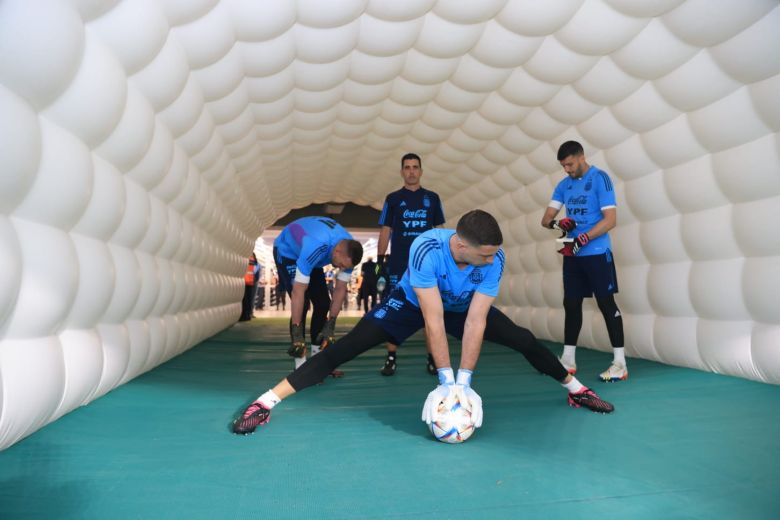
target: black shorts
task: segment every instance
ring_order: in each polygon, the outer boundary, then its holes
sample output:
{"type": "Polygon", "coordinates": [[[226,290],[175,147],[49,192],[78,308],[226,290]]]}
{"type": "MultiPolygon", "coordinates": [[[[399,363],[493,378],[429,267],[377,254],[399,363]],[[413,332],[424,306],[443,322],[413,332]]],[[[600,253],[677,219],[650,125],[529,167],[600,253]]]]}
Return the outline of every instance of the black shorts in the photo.
{"type": "MultiPolygon", "coordinates": [[[[291,295],[295,278],[297,271],[297,260],[284,257],[279,254],[275,246],[273,252],[279,279],[279,287],[288,294],[291,295]]],[[[310,274],[309,288],[316,286],[318,290],[320,285],[325,288],[324,269],[320,267],[314,268],[310,274]]]]}
{"type": "Polygon", "coordinates": [[[584,298],[593,296],[600,297],[607,296],[618,292],[618,286],[615,266],[611,252],[599,255],[563,257],[563,275],[564,297],[575,298],[584,298]]]}

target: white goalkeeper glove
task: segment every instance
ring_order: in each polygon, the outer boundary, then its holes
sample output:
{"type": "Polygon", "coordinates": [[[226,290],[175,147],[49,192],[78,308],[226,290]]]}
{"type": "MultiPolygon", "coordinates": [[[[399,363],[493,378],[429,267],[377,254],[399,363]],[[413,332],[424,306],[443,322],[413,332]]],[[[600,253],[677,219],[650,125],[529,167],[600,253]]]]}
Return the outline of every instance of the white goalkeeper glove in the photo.
{"type": "Polygon", "coordinates": [[[481,427],[483,419],[482,398],[470,387],[472,374],[472,370],[459,369],[457,375],[455,390],[461,399],[461,402],[465,401],[469,403],[471,410],[471,414],[472,422],[475,428],[481,427]]]}
{"type": "Polygon", "coordinates": [[[438,406],[440,402],[450,395],[455,383],[454,374],[451,367],[437,369],[440,384],[432,391],[428,395],[423,407],[421,419],[429,425],[434,421],[438,406]]]}

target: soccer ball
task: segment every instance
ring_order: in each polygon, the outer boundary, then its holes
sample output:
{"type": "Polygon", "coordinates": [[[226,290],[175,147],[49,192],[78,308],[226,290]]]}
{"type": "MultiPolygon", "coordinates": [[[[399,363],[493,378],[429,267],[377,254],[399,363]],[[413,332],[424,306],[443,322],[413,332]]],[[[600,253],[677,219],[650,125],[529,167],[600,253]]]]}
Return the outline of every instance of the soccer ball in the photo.
{"type": "Polygon", "coordinates": [[[449,443],[462,443],[471,437],[475,430],[474,426],[472,422],[470,405],[467,401],[461,402],[461,397],[457,394],[451,394],[443,399],[437,406],[434,415],[433,420],[429,426],[431,432],[436,439],[442,442],[449,443]]]}

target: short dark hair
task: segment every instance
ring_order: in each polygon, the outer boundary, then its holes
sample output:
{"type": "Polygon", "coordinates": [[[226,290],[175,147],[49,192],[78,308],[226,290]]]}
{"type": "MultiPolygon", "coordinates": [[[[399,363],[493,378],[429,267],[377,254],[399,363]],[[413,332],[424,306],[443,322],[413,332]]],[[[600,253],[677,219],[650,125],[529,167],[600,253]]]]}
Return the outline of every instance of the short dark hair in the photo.
{"type": "Polygon", "coordinates": [[[564,160],[567,156],[576,156],[584,154],[584,150],[582,146],[579,142],[575,141],[567,141],[562,144],[559,148],[557,154],[557,160],[560,161],[564,160]]]}
{"type": "Polygon", "coordinates": [[[353,267],[358,265],[361,262],[363,254],[363,249],[362,245],[359,241],[353,240],[346,240],[346,251],[351,260],[353,267]]]}
{"type": "Polygon", "coordinates": [[[503,243],[503,237],[499,226],[495,218],[490,214],[482,210],[477,209],[464,214],[459,220],[457,224],[456,231],[459,237],[473,245],[480,246],[484,245],[499,246],[503,243]]]}
{"type": "Polygon", "coordinates": [[[417,160],[420,167],[422,170],[422,163],[421,159],[418,154],[412,153],[407,153],[402,157],[401,162],[401,167],[403,170],[404,162],[407,160],[417,160]]]}

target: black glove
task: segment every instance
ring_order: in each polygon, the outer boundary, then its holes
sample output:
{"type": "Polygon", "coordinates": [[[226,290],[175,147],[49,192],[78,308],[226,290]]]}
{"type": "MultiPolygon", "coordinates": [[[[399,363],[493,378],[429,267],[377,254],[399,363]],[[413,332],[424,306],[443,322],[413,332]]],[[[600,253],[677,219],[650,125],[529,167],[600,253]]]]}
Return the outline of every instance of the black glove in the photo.
{"type": "Polygon", "coordinates": [[[552,220],[549,224],[550,229],[558,229],[564,232],[568,232],[573,230],[576,226],[576,221],[570,218],[566,217],[558,221],[552,220]]]}
{"type": "Polygon", "coordinates": [[[579,252],[582,247],[586,245],[589,241],[589,236],[585,233],[581,233],[572,241],[565,244],[563,248],[558,251],[561,254],[565,256],[576,256],[579,252]]]}
{"type": "Polygon", "coordinates": [[[384,270],[385,259],[386,255],[378,255],[376,264],[375,269],[375,273],[378,277],[384,270]]]}
{"type": "Polygon", "coordinates": [[[336,318],[329,318],[326,322],[322,329],[315,340],[315,343],[319,343],[321,345],[321,349],[325,349],[330,345],[335,342],[335,328],[336,318]]]}
{"type": "Polygon", "coordinates": [[[288,350],[288,355],[295,358],[304,357],[306,349],[303,324],[291,324],[290,332],[291,336],[291,345],[288,350]]]}

